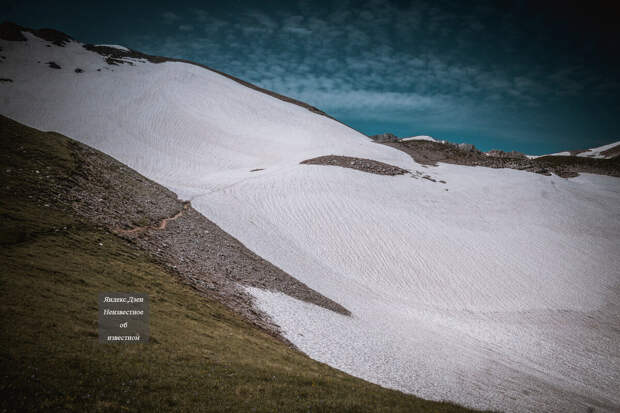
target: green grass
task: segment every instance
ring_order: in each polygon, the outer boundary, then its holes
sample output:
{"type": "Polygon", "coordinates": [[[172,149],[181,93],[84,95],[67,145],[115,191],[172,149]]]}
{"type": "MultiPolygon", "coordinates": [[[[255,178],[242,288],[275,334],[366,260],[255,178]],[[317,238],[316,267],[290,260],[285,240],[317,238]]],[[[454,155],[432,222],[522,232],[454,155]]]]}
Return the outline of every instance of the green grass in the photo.
{"type": "Polygon", "coordinates": [[[1,363],[0,404],[1,411],[197,411],[315,411],[458,412],[466,410],[452,404],[431,402],[365,382],[312,360],[244,321],[219,303],[204,298],[130,243],[102,229],[79,220],[68,209],[45,203],[47,183],[43,170],[68,179],[75,167],[71,141],[53,134],[44,134],[0,119],[2,123],[1,151],[3,186],[0,192],[1,239],[0,300],[1,323],[0,356],[1,363]],[[146,292],[150,298],[150,343],[100,343],[98,339],[97,295],[104,291],[146,292]]]}

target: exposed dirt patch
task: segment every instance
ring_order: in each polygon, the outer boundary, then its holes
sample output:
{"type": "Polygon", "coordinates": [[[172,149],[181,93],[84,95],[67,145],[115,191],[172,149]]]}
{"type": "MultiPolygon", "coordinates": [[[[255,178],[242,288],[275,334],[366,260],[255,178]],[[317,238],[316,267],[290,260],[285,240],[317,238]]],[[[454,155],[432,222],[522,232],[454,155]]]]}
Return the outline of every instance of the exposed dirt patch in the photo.
{"type": "Polygon", "coordinates": [[[46,63],[50,68],[57,69],[61,69],[61,67],[56,63],[52,61],[46,63]]]}
{"type": "Polygon", "coordinates": [[[509,153],[505,153],[501,156],[489,156],[475,149],[471,150],[463,150],[451,144],[421,140],[414,140],[403,142],[386,142],[382,144],[401,150],[410,155],[418,164],[434,166],[439,162],[470,166],[481,166],[493,168],[508,168],[527,171],[547,175],[555,174],[565,178],[574,177],[581,173],[592,173],[620,177],[620,156],[613,159],[597,159],[573,156],[547,156],[531,159],[524,157],[511,157],[509,153]]]}
{"type": "MultiPolygon", "coordinates": [[[[254,307],[253,298],[239,286],[247,285],[284,293],[296,298],[347,315],[351,314],[345,308],[320,294],[247,249],[244,245],[192,208],[189,203],[178,200],[174,193],[151,181],[107,155],[56,133],[44,133],[24,126],[0,115],[0,132],[5,153],[27,151],[32,163],[22,170],[6,170],[1,173],[14,174],[29,174],[38,186],[36,191],[26,196],[41,206],[71,211],[86,222],[108,230],[143,249],[183,281],[209,297],[213,297],[241,315],[247,320],[273,334],[279,336],[279,329],[271,322],[269,317],[254,307]],[[49,167],[45,159],[46,151],[39,143],[43,140],[66,147],[67,167],[63,169],[49,167]],[[23,143],[34,140],[27,150],[23,143]],[[42,150],[31,150],[40,146],[42,150]]],[[[19,191],[19,188],[5,187],[6,191],[19,191]]]]}
{"type": "Polygon", "coordinates": [[[162,219],[159,224],[155,225],[139,226],[129,229],[118,228],[114,228],[113,231],[121,235],[126,235],[135,234],[140,232],[144,232],[148,230],[163,230],[167,228],[168,223],[177,219],[182,216],[185,210],[187,210],[190,205],[189,201],[184,203],[183,209],[174,215],[170,217],[162,219]]]}
{"type": "Polygon", "coordinates": [[[399,167],[373,160],[353,157],[332,155],[328,155],[306,160],[301,162],[301,164],[326,165],[338,166],[381,175],[388,175],[393,176],[408,173],[408,171],[399,167]]]}
{"type": "Polygon", "coordinates": [[[11,22],[0,23],[0,38],[4,40],[13,41],[27,41],[27,39],[22,32],[29,32],[40,38],[51,42],[57,46],[63,47],[68,42],[72,40],[72,38],[64,33],[53,29],[49,29],[45,28],[36,30],[23,27],[11,22]]]}
{"type": "Polygon", "coordinates": [[[0,82],[5,82],[9,83],[13,82],[13,80],[8,78],[0,78],[0,82]]]}
{"type": "Polygon", "coordinates": [[[258,168],[250,170],[250,172],[255,172],[264,170],[264,168],[258,168]]]}

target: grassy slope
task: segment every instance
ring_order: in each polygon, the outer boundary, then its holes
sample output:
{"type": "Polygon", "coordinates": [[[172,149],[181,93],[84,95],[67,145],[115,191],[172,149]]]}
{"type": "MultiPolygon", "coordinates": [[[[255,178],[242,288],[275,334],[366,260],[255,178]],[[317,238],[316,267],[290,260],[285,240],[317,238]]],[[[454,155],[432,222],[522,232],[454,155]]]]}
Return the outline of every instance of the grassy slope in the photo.
{"type": "Polygon", "coordinates": [[[450,404],[430,402],[367,383],[312,360],[245,322],[219,303],[204,298],[177,279],[135,246],[92,224],[78,220],[68,207],[54,200],[66,187],[75,168],[71,141],[59,135],[39,132],[0,117],[0,216],[0,307],[1,317],[0,360],[0,410],[173,411],[402,411],[454,412],[466,410],[450,404]],[[150,320],[151,342],[147,344],[125,343],[99,344],[97,337],[97,294],[103,291],[145,292],[150,296],[150,320]]]}

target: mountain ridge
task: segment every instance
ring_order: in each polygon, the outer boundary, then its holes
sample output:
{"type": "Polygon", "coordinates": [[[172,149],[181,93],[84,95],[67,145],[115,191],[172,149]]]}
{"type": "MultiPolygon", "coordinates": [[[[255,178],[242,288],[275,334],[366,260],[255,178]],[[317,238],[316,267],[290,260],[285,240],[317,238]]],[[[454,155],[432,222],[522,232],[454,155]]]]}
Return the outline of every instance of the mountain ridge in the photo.
{"type": "Polygon", "coordinates": [[[496,150],[485,152],[480,151],[471,144],[456,144],[445,141],[436,140],[430,137],[415,137],[400,139],[390,134],[371,136],[378,143],[398,149],[410,155],[416,162],[436,167],[438,163],[446,163],[467,166],[479,166],[493,168],[507,168],[531,172],[546,175],[554,174],[564,178],[573,178],[582,173],[590,173],[620,177],[620,143],[613,143],[601,148],[611,147],[605,152],[611,156],[575,156],[570,153],[565,153],[537,156],[530,156],[515,151],[507,152],[496,150]]]}
{"type": "MultiPolygon", "coordinates": [[[[132,49],[123,50],[115,47],[104,45],[82,44],[85,49],[96,52],[106,57],[106,61],[110,64],[115,65],[125,63],[122,58],[130,58],[145,59],[153,63],[174,62],[180,62],[194,65],[219,74],[252,89],[284,101],[307,109],[312,112],[329,117],[326,113],[315,107],[306,103],[280,94],[258,86],[251,83],[208,66],[184,59],[164,57],[146,54],[132,49]]],[[[68,42],[74,40],[72,37],[58,30],[45,28],[39,29],[33,29],[24,27],[12,22],[6,21],[0,23],[0,39],[12,41],[28,41],[21,33],[26,32],[31,33],[40,38],[50,41],[57,46],[63,47],[68,42]]]]}

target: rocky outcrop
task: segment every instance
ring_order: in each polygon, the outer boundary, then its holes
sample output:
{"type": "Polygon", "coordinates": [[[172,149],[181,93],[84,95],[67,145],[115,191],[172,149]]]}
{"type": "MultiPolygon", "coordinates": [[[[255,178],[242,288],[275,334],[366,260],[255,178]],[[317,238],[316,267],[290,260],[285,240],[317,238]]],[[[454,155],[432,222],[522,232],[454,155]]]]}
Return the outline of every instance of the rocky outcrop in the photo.
{"type": "Polygon", "coordinates": [[[486,153],[488,155],[486,156],[501,158],[510,158],[523,159],[527,159],[526,155],[520,152],[514,151],[506,152],[501,150],[493,149],[486,153]]]}
{"type": "Polygon", "coordinates": [[[28,32],[33,34],[38,37],[51,42],[57,46],[63,47],[68,42],[72,40],[72,38],[64,33],[53,29],[44,28],[35,30],[33,29],[23,27],[11,22],[4,22],[0,24],[0,39],[11,41],[27,41],[27,38],[23,34],[23,32],[28,32]]]}
{"type": "Polygon", "coordinates": [[[399,167],[374,160],[352,157],[332,155],[328,155],[306,160],[301,162],[301,164],[326,165],[338,166],[381,175],[388,175],[393,176],[408,173],[408,171],[399,167]]]}
{"type": "Polygon", "coordinates": [[[620,157],[620,144],[617,145],[611,148],[601,152],[601,155],[605,156],[607,158],[616,158],[620,157]]]}
{"type": "Polygon", "coordinates": [[[467,152],[479,152],[476,147],[472,144],[465,143],[461,143],[457,144],[448,143],[446,144],[451,144],[456,146],[459,150],[467,152]]]}
{"type": "Polygon", "coordinates": [[[413,140],[409,141],[386,142],[383,144],[396,148],[408,154],[418,163],[435,166],[439,162],[471,166],[481,166],[493,168],[508,168],[527,171],[545,175],[555,174],[566,178],[576,176],[580,173],[593,173],[620,177],[620,157],[609,159],[597,159],[574,156],[546,156],[530,159],[518,152],[505,152],[496,150],[491,154],[482,153],[472,145],[454,144],[446,142],[438,142],[413,140]]]}
{"type": "Polygon", "coordinates": [[[379,134],[370,136],[370,138],[374,140],[379,143],[393,142],[397,142],[399,139],[398,137],[390,133],[382,133],[384,134],[379,134]]]}

